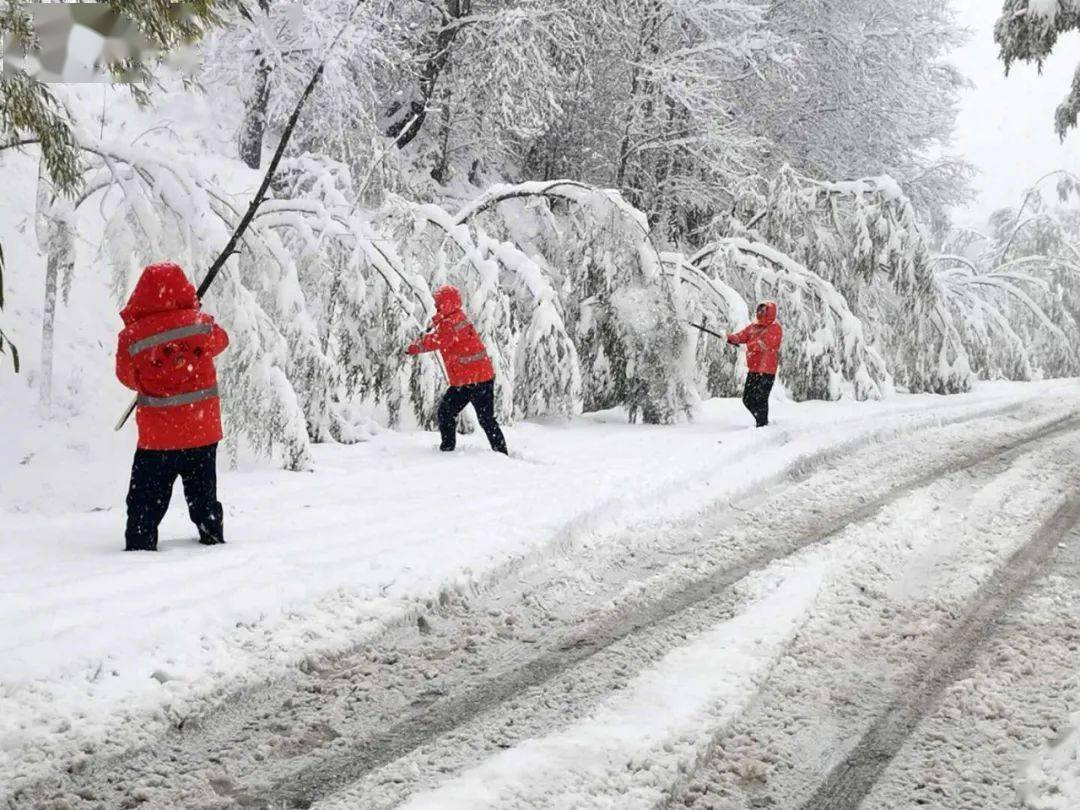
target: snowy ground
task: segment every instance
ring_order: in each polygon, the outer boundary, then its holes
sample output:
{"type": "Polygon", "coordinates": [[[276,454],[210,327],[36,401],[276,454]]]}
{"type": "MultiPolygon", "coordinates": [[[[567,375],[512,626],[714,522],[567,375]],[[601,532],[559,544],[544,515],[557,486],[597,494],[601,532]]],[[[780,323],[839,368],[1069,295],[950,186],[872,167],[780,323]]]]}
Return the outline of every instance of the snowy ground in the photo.
{"type": "MultiPolygon", "coordinates": [[[[148,753],[123,789],[150,806],[306,806],[281,786],[312,784],[308,795],[342,807],[559,807],[656,806],[669,799],[704,807],[746,806],[764,793],[787,807],[845,748],[837,743],[810,768],[811,749],[837,736],[850,741],[886,706],[970,598],[1074,487],[1075,433],[1060,428],[1007,458],[995,454],[1076,412],[1075,381],[1025,385],[994,384],[964,397],[898,397],[885,403],[780,405],[770,431],[749,430],[738,402],[709,402],[697,422],[668,429],[625,425],[617,414],[592,416],[566,426],[523,424],[509,432],[517,458],[497,458],[471,437],[453,458],[435,452],[431,434],[379,434],[363,446],[322,448],[311,475],[247,469],[223,476],[229,545],[208,550],[195,544],[181,508],[169,514],[158,556],[121,554],[125,455],[58,427],[27,432],[3,448],[0,500],[0,782],[16,807],[48,792],[13,793],[52,773],[108,771],[107,756],[169,736],[177,761],[210,761],[166,770],[148,753]],[[372,746],[369,763],[349,746],[394,723],[402,739],[372,746]],[[488,697],[452,703],[458,686],[494,677],[488,697]],[[688,584],[721,571],[724,584],[698,593],[688,584]],[[853,695],[851,712],[835,711],[837,692],[853,695]],[[864,688],[873,669],[881,668],[880,688],[864,688]]],[[[1045,742],[1043,724],[1035,722],[1008,760],[1045,742]]],[[[78,791],[61,779],[58,792],[78,804],[78,791]]],[[[1029,766],[1047,777],[1047,756],[1029,766]]]]}
{"type": "Polygon", "coordinates": [[[1064,810],[1080,806],[1080,784],[1078,780],[1077,733],[1070,730],[1068,718],[1080,708],[1080,669],[1076,666],[1080,645],[1080,535],[1074,532],[1054,553],[1043,576],[993,626],[970,671],[950,686],[937,707],[917,728],[867,800],[869,806],[897,808],[947,804],[954,807],[1006,807],[1022,799],[1031,808],[1064,810]]]}

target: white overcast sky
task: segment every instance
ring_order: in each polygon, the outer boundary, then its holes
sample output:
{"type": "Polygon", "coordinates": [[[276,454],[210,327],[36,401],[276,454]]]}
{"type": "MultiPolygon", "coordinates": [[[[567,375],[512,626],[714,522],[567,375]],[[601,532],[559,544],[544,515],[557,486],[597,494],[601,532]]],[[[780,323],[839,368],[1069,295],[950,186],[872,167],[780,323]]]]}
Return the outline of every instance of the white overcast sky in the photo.
{"type": "Polygon", "coordinates": [[[1003,3],[999,0],[951,0],[958,11],[960,22],[974,33],[969,42],[954,54],[952,61],[977,86],[964,96],[953,149],[975,164],[981,171],[974,184],[980,195],[970,208],[957,213],[957,219],[967,224],[975,224],[995,209],[1016,204],[1025,190],[1042,175],[1059,168],[1069,168],[1080,173],[1080,130],[1073,131],[1061,145],[1053,129],[1054,110],[1067,93],[1080,59],[1080,37],[1074,32],[1062,38],[1040,76],[1034,66],[1016,65],[1006,80],[993,38],[993,26],[1003,3]]]}

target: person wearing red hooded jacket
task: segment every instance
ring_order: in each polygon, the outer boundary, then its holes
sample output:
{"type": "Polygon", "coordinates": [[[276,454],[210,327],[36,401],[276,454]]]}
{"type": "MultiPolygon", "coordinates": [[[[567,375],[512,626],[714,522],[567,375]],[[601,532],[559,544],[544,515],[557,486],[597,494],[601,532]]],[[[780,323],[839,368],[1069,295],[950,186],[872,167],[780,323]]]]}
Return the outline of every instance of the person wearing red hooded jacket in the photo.
{"type": "Polygon", "coordinates": [[[456,420],[461,411],[470,403],[474,406],[479,423],[486,435],[493,451],[508,454],[506,442],[494,413],[494,369],[483,342],[474,326],[463,311],[460,293],[454,286],[444,286],[434,292],[436,311],[429,332],[408,347],[407,353],[411,355],[434,351],[440,352],[446,368],[450,386],[441,401],[438,411],[438,419],[441,436],[440,449],[446,453],[456,448],[456,420]]]}
{"type": "Polygon", "coordinates": [[[126,551],[156,550],[159,524],[167,511],[175,478],[181,477],[190,517],[198,529],[200,544],[209,545],[224,543],[222,506],[216,497],[216,450],[222,435],[219,394],[214,360],[229,344],[228,334],[201,310],[196,291],[178,264],[166,263],[146,266],[121,315],[125,326],[119,335],[116,356],[116,375],[122,384],[138,393],[136,417],[138,437],[127,501],[126,551]]]}
{"type": "Polygon", "coordinates": [[[772,301],[764,301],[756,308],[756,321],[741,330],[727,335],[727,342],[731,345],[746,345],[748,373],[744,390],[743,403],[756,420],[757,427],[767,426],[769,422],[769,398],[778,368],[779,352],[782,342],[782,327],[777,321],[777,304],[772,301]]]}

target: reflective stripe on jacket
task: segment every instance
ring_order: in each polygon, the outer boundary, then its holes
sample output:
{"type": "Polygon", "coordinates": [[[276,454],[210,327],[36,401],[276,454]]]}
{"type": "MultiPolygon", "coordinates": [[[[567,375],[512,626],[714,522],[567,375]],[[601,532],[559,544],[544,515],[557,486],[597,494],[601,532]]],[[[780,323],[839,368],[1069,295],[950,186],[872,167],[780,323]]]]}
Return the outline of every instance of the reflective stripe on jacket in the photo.
{"type": "Polygon", "coordinates": [[[228,336],[212,317],[200,311],[194,288],[176,264],[161,264],[146,268],[121,315],[126,325],[118,338],[116,357],[116,374],[121,383],[139,393],[136,417],[140,448],[152,450],[176,450],[205,446],[222,440],[219,394],[214,358],[228,346],[228,336]]]}
{"type": "Polygon", "coordinates": [[[480,335],[462,310],[460,295],[454,287],[445,287],[435,292],[436,313],[429,332],[409,347],[410,353],[439,351],[445,363],[450,385],[455,387],[486,382],[494,378],[494,368],[480,335]]]}

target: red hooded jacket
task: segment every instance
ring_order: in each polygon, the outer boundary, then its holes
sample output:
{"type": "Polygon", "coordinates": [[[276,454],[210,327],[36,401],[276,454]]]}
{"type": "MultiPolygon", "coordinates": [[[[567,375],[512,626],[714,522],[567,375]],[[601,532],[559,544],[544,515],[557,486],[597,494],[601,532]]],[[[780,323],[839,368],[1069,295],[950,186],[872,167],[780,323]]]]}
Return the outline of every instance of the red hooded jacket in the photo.
{"type": "Polygon", "coordinates": [[[747,369],[752,373],[777,374],[779,350],[782,342],[782,327],[777,321],[777,303],[767,300],[760,305],[764,310],[753,323],[738,332],[728,335],[728,343],[734,345],[747,345],[747,369]]]}
{"type": "Polygon", "coordinates": [[[452,286],[441,287],[434,294],[436,310],[430,331],[420,339],[409,346],[406,352],[414,354],[439,350],[446,365],[450,386],[457,387],[491,381],[494,377],[494,369],[483,342],[478,333],[463,311],[460,292],[452,286]]]}
{"type": "Polygon", "coordinates": [[[140,448],[151,450],[177,450],[204,446],[221,441],[222,433],[216,371],[213,359],[228,346],[228,334],[208,315],[201,312],[195,289],[177,264],[165,263],[146,267],[121,315],[126,327],[119,334],[116,358],[116,374],[122,384],[138,392],[139,404],[136,414],[140,448]]]}

